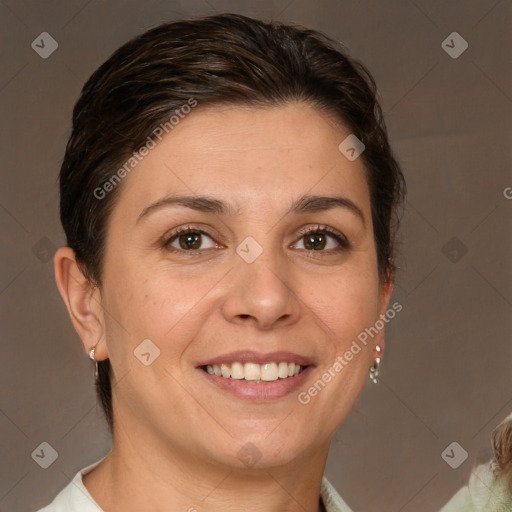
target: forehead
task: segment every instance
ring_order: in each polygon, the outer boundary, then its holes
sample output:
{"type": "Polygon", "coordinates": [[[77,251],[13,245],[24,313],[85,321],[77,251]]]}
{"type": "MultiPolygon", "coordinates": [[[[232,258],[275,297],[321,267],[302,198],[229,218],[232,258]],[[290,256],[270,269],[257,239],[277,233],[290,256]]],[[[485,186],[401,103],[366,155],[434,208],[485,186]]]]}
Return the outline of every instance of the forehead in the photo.
{"type": "Polygon", "coordinates": [[[223,198],[232,204],[241,212],[258,212],[272,204],[286,206],[289,198],[309,194],[347,194],[364,209],[370,208],[364,163],[361,158],[350,161],[339,151],[338,146],[350,133],[348,129],[309,105],[296,103],[283,106],[263,108],[234,106],[198,107],[175,126],[173,130],[154,146],[123,180],[119,201],[128,206],[139,209],[167,194],[178,193],[209,195],[223,198]]]}

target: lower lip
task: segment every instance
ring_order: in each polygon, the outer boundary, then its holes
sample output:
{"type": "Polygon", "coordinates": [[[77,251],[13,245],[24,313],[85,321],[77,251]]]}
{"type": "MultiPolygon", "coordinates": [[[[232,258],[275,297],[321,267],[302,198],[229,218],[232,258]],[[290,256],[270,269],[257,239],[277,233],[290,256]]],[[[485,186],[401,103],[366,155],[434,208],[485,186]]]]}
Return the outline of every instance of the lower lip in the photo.
{"type": "Polygon", "coordinates": [[[197,369],[207,380],[221,389],[229,392],[242,399],[257,402],[265,402],[280,399],[296,391],[305,381],[313,370],[314,366],[310,365],[298,375],[270,382],[250,383],[242,379],[235,379],[212,375],[200,368],[197,369]]]}

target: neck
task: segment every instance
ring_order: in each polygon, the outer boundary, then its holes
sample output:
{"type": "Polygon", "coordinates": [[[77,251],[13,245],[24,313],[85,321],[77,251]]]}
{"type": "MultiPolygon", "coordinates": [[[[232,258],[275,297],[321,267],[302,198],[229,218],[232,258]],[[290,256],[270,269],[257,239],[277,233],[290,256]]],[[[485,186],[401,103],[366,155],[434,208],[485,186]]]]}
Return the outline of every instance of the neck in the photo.
{"type": "Polygon", "coordinates": [[[171,450],[139,443],[136,447],[115,438],[112,450],[100,465],[83,477],[83,482],[93,498],[105,512],[126,512],[144,510],[163,512],[171,509],[192,512],[226,512],[243,510],[247,512],[289,512],[299,510],[303,512],[323,512],[320,502],[320,487],[329,448],[328,444],[312,454],[278,467],[269,467],[261,469],[247,468],[236,468],[201,460],[177,449],[171,450]],[[139,448],[145,446],[144,451],[139,448]]]}

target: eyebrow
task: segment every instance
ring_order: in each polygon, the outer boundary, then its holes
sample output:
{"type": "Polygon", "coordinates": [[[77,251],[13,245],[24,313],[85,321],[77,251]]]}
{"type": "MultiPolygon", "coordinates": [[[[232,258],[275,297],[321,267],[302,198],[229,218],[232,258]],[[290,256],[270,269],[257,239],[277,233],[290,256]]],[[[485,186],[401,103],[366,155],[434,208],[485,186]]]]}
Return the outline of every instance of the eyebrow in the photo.
{"type": "MultiPolygon", "coordinates": [[[[158,200],[144,208],[138,217],[136,223],[145,217],[158,210],[175,206],[181,206],[201,212],[235,216],[240,210],[220,200],[204,196],[186,196],[180,195],[165,197],[158,200]]],[[[294,202],[285,215],[292,214],[301,214],[311,212],[326,211],[335,208],[342,208],[349,211],[357,216],[365,226],[365,218],[361,208],[348,198],[339,196],[323,196],[305,195],[294,202]]]]}

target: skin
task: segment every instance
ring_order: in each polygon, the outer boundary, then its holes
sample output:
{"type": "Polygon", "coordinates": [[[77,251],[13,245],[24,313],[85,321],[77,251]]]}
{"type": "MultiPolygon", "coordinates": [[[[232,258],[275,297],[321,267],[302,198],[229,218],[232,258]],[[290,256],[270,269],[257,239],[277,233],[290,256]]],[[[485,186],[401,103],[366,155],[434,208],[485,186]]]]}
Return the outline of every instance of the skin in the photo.
{"type": "MultiPolygon", "coordinates": [[[[371,221],[370,198],[361,157],[351,162],[337,148],[350,132],[307,104],[294,103],[272,108],[199,107],[176,126],[122,181],[122,190],[108,223],[101,289],[91,288],[77,266],[73,251],[64,246],[55,253],[55,280],[87,353],[95,344],[97,361],[109,357],[113,368],[114,447],[102,464],[83,478],[92,496],[105,511],[319,511],[319,491],[332,435],[349,413],[368,379],[377,344],[384,351],[384,329],[305,406],[296,398],[309,387],[345,352],[360,333],[385,313],[392,289],[392,282],[380,283],[371,221]],[[311,358],[316,366],[303,386],[286,397],[260,404],[240,399],[208,382],[196,367],[198,362],[243,348],[261,352],[287,350],[311,358]],[[210,196],[231,205],[233,212],[221,215],[178,206],[156,209],[136,221],[146,206],[172,194],[210,196]],[[360,208],[364,222],[347,207],[305,213],[285,213],[302,195],[345,196],[360,208]],[[208,232],[195,256],[182,249],[180,253],[163,246],[173,229],[190,225],[208,232]],[[305,246],[304,227],[318,230],[318,225],[343,232],[351,247],[337,251],[340,246],[327,232],[327,246],[313,251],[305,246]],[[142,364],[133,351],[144,339],[150,339],[160,350],[160,356],[149,367],[142,364]],[[236,253],[236,248],[248,236],[254,237],[264,252],[250,265],[236,253]],[[261,458],[250,468],[236,456],[241,448],[252,442],[261,458]]],[[[179,239],[170,240],[179,252],[179,239]]]]}

